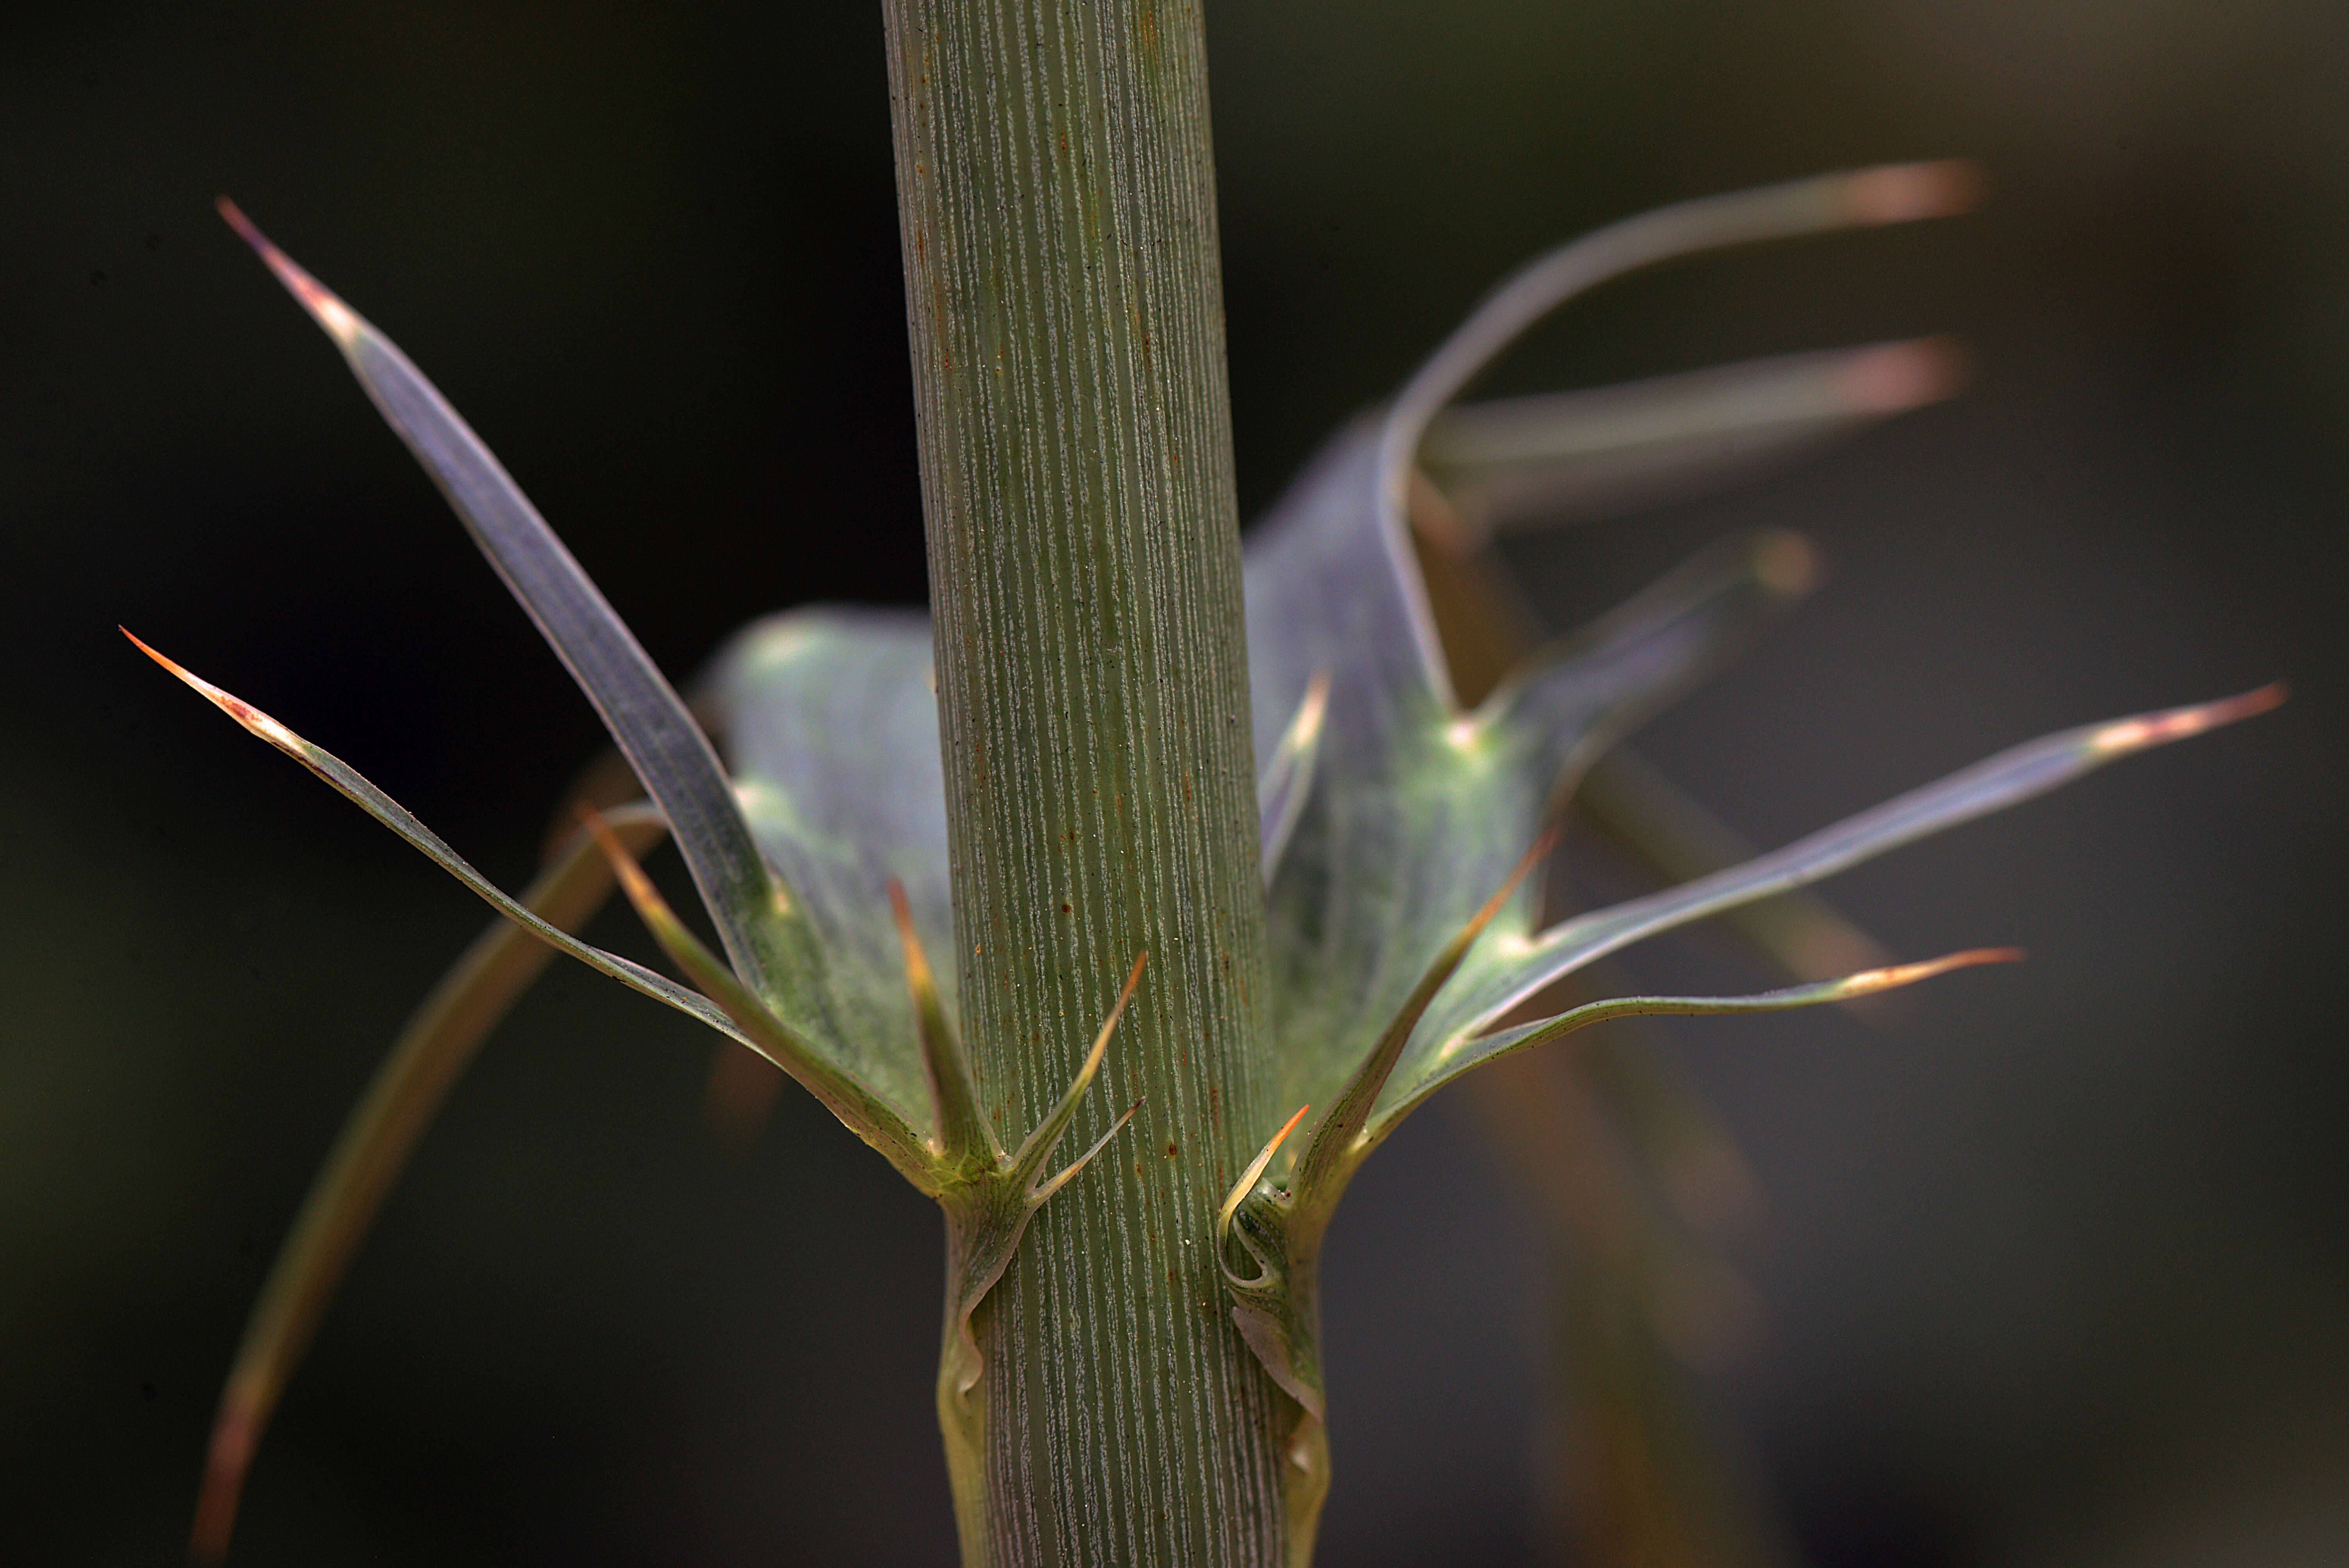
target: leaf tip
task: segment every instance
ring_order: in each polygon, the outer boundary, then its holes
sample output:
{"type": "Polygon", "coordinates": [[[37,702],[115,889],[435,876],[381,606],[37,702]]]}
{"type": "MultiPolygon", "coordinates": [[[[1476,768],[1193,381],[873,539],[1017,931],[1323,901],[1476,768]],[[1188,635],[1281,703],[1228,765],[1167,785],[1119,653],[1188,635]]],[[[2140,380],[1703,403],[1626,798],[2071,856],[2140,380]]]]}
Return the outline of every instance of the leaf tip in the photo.
{"type": "Polygon", "coordinates": [[[1076,1080],[1080,1086],[1088,1085],[1102,1065],[1108,1046],[1128,1006],[1136,991],[1148,958],[1146,951],[1139,954],[1119,995],[1106,1016],[1076,1080]]]}
{"type": "Polygon", "coordinates": [[[1316,670],[1309,681],[1306,692],[1292,723],[1292,732],[1299,748],[1311,747],[1318,742],[1319,732],[1326,717],[1328,702],[1332,684],[1332,673],[1328,667],[1316,670]]]}
{"type": "Polygon", "coordinates": [[[202,679],[128,631],[127,627],[117,627],[138,648],[171,674],[206,698],[253,734],[299,758],[307,750],[307,743],[268,715],[222,689],[202,679]]]}
{"type": "Polygon", "coordinates": [[[216,211],[239,237],[258,253],[266,255],[274,247],[231,198],[224,194],[215,198],[216,211]]]}
{"type": "Polygon", "coordinates": [[[1976,209],[1985,197],[1987,181],[1982,167],[1971,160],[1956,159],[1881,166],[1859,170],[1844,177],[1838,195],[1851,222],[1861,224],[1889,224],[1958,214],[1976,209]]]}
{"type": "Polygon", "coordinates": [[[1820,565],[1817,550],[1806,537],[1792,530],[1774,529],[1763,531],[1754,542],[1752,562],[1755,579],[1768,592],[1784,598],[1797,598],[1811,592],[1820,577],[1820,565]]]}
{"type": "Polygon", "coordinates": [[[916,994],[917,1001],[935,987],[935,980],[915,925],[908,900],[901,881],[893,875],[886,880],[885,890],[903,953],[909,983],[916,994]]]}
{"type": "Polygon", "coordinates": [[[1947,399],[1961,389],[1971,375],[1971,360],[1961,340],[1945,335],[1888,344],[1857,354],[1837,368],[1835,381],[1841,403],[1853,413],[1870,416],[1889,416],[1947,399]]]}
{"type": "Polygon", "coordinates": [[[1887,966],[1849,975],[1837,985],[1837,999],[1847,999],[1905,986],[1962,968],[1987,965],[2018,963],[2027,958],[2024,950],[2011,946],[1967,950],[1924,961],[1887,966]]]}
{"type": "Polygon", "coordinates": [[[636,861],[599,811],[590,804],[583,801],[577,810],[580,821],[594,837],[632,904],[648,920],[653,916],[647,912],[657,909],[664,916],[667,913],[666,903],[636,861]]]}
{"type": "Polygon", "coordinates": [[[224,1559],[239,1506],[243,1484],[256,1446],[261,1424],[256,1411],[232,1388],[224,1397],[212,1432],[189,1548],[190,1561],[202,1568],[212,1568],[224,1559]]]}
{"type": "Polygon", "coordinates": [[[2110,757],[2181,739],[2270,711],[2287,699],[2288,683],[2278,681],[2232,697],[2118,720],[2097,727],[2091,733],[2087,747],[2096,756],[2110,757]]]}
{"type": "Polygon", "coordinates": [[[347,347],[365,333],[365,323],[335,294],[273,243],[229,197],[217,198],[216,209],[233,232],[259,255],[276,277],[339,345],[347,347]]]}
{"type": "Polygon", "coordinates": [[[1311,1108],[1309,1103],[1300,1106],[1262,1148],[1229,1191],[1219,1212],[1218,1234],[1227,1232],[1233,1216],[1260,1179],[1284,1141],[1304,1119],[1311,1108]]]}

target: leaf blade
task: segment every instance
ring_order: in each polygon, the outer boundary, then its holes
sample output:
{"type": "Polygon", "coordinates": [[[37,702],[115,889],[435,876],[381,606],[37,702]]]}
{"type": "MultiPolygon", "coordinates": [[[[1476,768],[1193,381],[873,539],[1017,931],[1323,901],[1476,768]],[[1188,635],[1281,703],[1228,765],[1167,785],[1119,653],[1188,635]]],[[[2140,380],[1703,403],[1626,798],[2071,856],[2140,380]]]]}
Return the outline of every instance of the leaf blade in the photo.
{"type": "Polygon", "coordinates": [[[644,966],[577,940],[543,919],[491,882],[428,827],[339,758],[310,743],[271,717],[183,668],[125,630],[123,634],[147,655],[252,733],[291,757],[404,839],[505,916],[549,945],[746,1045],[750,1043],[715,1005],[644,966]]]}
{"type": "Polygon", "coordinates": [[[2085,726],[2022,744],[1736,867],[1662,892],[1568,920],[1533,940],[1478,950],[1457,989],[1438,999],[1415,1047],[1409,1083],[1399,1070],[1396,1099],[1415,1095],[1419,1082],[1471,1046],[1474,1032],[1574,969],[1643,938],[1822,878],[1892,849],[2048,791],[2122,756],[2187,738],[2268,711],[2283,700],[2285,687],[2280,682],[2236,696],[2085,726]]]}
{"type": "Polygon", "coordinates": [[[1680,497],[1740,478],[1874,423],[1950,397],[1963,381],[1962,356],[1949,338],[1928,338],[1745,361],[1596,388],[1512,397],[1448,407],[1432,418],[1418,458],[1456,505],[1449,549],[1475,548],[1500,531],[1579,521],[1680,497]]]}
{"type": "Polygon", "coordinates": [[[1587,1003],[1557,1016],[1476,1038],[1434,1073],[1423,1078],[1405,1097],[1382,1109],[1365,1138],[1373,1146],[1436,1090],[1478,1066],[1554,1040],[1583,1027],[1612,1019],[1639,1016],[1750,1014],[1844,1002],[1916,984],[1959,969],[2023,961],[2023,951],[2012,947],[1965,950],[1934,959],[1870,970],[1836,978],[1735,996],[1648,995],[1607,998],[1587,1003]]]}
{"type": "Polygon", "coordinates": [[[592,703],[654,801],[663,810],[735,969],[763,992],[804,978],[815,957],[777,918],[791,903],[761,856],[707,738],[677,694],[593,582],[471,428],[394,344],[267,240],[225,197],[220,211],[336,343],[372,402],[430,476],[483,553],[592,703]]]}

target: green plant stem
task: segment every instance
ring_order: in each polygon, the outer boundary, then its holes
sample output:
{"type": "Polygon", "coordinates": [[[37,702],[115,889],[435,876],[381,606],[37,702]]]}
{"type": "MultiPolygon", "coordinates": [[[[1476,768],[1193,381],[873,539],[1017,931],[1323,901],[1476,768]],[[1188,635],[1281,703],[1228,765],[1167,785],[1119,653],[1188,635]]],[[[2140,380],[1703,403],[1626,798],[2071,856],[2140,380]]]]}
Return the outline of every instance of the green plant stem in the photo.
{"type": "Polygon", "coordinates": [[[1137,1099],[1142,1112],[1097,1162],[1046,1203],[974,1320],[985,1371],[968,1395],[942,1383],[940,1398],[967,1564],[1272,1565],[1288,1555],[1278,1443],[1293,1413],[1235,1330],[1212,1253],[1217,1202],[1271,1125],[1267,977],[1203,38],[1197,7],[1133,0],[890,0],[885,6],[928,543],[965,1036],[988,1113],[1010,1138],[1036,1123],[1067,1084],[1139,951],[1151,963],[1068,1146],[1081,1149],[1137,1099]]]}

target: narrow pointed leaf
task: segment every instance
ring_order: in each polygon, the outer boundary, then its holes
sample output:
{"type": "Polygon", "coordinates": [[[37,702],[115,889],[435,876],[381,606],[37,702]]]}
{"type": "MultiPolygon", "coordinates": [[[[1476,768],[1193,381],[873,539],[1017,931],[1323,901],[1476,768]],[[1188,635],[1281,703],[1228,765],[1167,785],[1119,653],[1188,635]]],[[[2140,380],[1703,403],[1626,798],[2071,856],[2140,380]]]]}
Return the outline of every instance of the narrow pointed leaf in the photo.
{"type": "Polygon", "coordinates": [[[1032,1190],[1030,1202],[1040,1206],[1084,1170],[1126,1126],[1140,1109],[1142,1101],[1138,1100],[1129,1106],[1099,1139],[1066,1168],[1032,1190]]]}
{"type": "Polygon", "coordinates": [[[661,947],[739,1029],[741,1038],[806,1088],[845,1126],[885,1157],[922,1191],[935,1194],[938,1184],[935,1162],[922,1140],[894,1109],[844,1072],[764,1006],[718,955],[711,954],[676,914],[599,817],[590,810],[583,814],[618,877],[623,891],[661,947]]]}
{"type": "Polygon", "coordinates": [[[1056,1106],[1033,1130],[1012,1157],[1009,1168],[1015,1181],[1024,1186],[1032,1184],[1070,1126],[1099,1072],[1118,1024],[1138,986],[1149,955],[1138,954],[1123,989],[1105,1018],[1080,1069],[1056,1106]]]}
{"type": "Polygon", "coordinates": [[[1824,877],[1901,845],[2035,796],[2125,755],[2182,738],[2266,711],[2284,697],[2281,684],[2217,701],[2082,727],[2019,746],[1740,866],[1673,889],[1568,920],[1537,938],[1489,944],[1472,958],[1453,990],[1433,1007],[1390,1094],[1395,1103],[1415,1099],[1429,1078],[1446,1073],[1453,1059],[1474,1048],[1474,1033],[1550,983],[1598,957],[1648,936],[1824,877]]]}
{"type": "Polygon", "coordinates": [[[1422,1079],[1408,1095],[1381,1108],[1370,1140],[1380,1140],[1432,1093],[1462,1074],[1497,1057],[1553,1041],[1578,1029],[1611,1019],[1653,1016],[1698,1016],[1766,1012],[1837,1003],[1911,985],[1961,968],[2021,961],[2024,955],[2019,948],[1971,949],[1931,960],[1866,971],[1835,979],[1737,996],[1628,996],[1593,1001],[1546,1020],[1500,1031],[1468,1042],[1446,1058],[1440,1069],[1422,1079]]]}
{"type": "Polygon", "coordinates": [[[1454,500],[1464,536],[1452,543],[1474,547],[1500,529],[1577,521],[1677,498],[1741,477],[1856,429],[1949,397],[1962,381],[1962,360],[1950,339],[1931,338],[1766,358],[1592,389],[1508,398],[1446,408],[1431,422],[1419,458],[1454,500]]]}
{"type": "Polygon", "coordinates": [[[1969,209],[1979,199],[1980,175],[1971,164],[1951,161],[1880,166],[1689,201],[1633,216],[1568,242],[1537,259],[1495,287],[1404,386],[1381,421],[1372,477],[1376,528],[1382,536],[1401,541],[1406,514],[1408,480],[1432,421],[1495,358],[1541,317],[1596,285],[1658,263],[1729,246],[1948,215],[1969,209]]]}
{"type": "Polygon", "coordinates": [[[1218,1212],[1218,1243],[1228,1235],[1233,1219],[1245,1201],[1252,1194],[1284,1142],[1311,1109],[1310,1105],[1302,1105],[1265,1143],[1231,1188],[1218,1212]]]}
{"type": "Polygon", "coordinates": [[[1980,198],[1980,172],[1969,162],[1947,161],[1873,167],[1692,200],[1632,216],[1558,247],[1498,284],[1415,375],[1396,399],[1383,465],[1388,489],[1399,501],[1402,480],[1433,417],[1529,326],[1569,298],[1635,270],[1706,251],[1831,232],[1945,216],[1971,209],[1980,198]]]}
{"type": "MultiPolygon", "coordinates": [[[[1672,882],[1692,882],[1754,859],[1756,851],[1633,748],[1618,745],[1597,760],[1583,777],[1573,800],[1576,813],[1672,882]]],[[[1890,953],[1817,895],[1797,889],[1723,912],[1723,920],[1760,954],[1795,980],[1818,980],[1892,963],[1890,953]]]]}
{"type": "Polygon", "coordinates": [[[435,833],[340,758],[308,742],[266,714],[186,670],[124,630],[136,646],[253,733],[291,757],[409,842],[505,916],[549,945],[746,1045],[750,1043],[716,1005],[644,966],[582,942],[540,917],[488,881],[435,833]]]}
{"type": "Polygon", "coordinates": [[[339,346],[368,397],[435,481],[497,572],[577,681],[666,818],[736,969],[761,994],[777,997],[804,985],[818,965],[812,944],[761,857],[708,741],[680,699],[585,573],[473,431],[397,346],[265,239],[233,204],[222,200],[220,211],[339,346]]]}
{"type": "Polygon", "coordinates": [[[991,1170],[1001,1155],[992,1130],[981,1109],[970,1068],[943,1003],[913,921],[903,886],[892,878],[886,889],[904,947],[906,978],[930,1091],[934,1145],[948,1161],[979,1163],[991,1170]]]}
{"type": "MultiPolygon", "coordinates": [[[[422,1133],[484,1039],[544,966],[553,951],[532,933],[502,917],[475,940],[405,1026],[339,1135],[303,1205],[252,1311],[216,1414],[191,1541],[191,1554],[199,1563],[218,1563],[226,1551],[245,1474],[283,1391],[376,1215],[422,1133]]],[[[521,904],[559,930],[574,930],[599,908],[614,884],[611,872],[594,841],[582,831],[522,895],[521,904]]],[[[657,841],[665,827],[656,810],[642,806],[612,812],[612,828],[640,850],[657,841]]]]}

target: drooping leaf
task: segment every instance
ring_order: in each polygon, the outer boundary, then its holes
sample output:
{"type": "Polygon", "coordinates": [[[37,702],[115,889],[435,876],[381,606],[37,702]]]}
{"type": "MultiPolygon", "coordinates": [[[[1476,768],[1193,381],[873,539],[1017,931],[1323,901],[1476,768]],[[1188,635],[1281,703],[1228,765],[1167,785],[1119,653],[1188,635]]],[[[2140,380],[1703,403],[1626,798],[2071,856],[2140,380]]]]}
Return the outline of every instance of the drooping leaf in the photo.
{"type": "Polygon", "coordinates": [[[1537,259],[1495,287],[1398,395],[1386,427],[1381,477],[1388,511],[1399,515],[1403,480],[1433,417],[1454,399],[1471,380],[1529,326],[1569,298],[1639,268],[1702,252],[1847,229],[1911,222],[1968,211],[1980,197],[1980,174],[1969,162],[1946,161],[1873,167],[1691,200],[1635,215],[1568,242],[1537,259]]]}
{"type": "MultiPolygon", "coordinates": [[[[251,1313],[214,1420],[191,1549],[198,1563],[218,1563],[226,1551],[245,1475],[284,1388],[378,1210],[422,1133],[490,1031],[543,968],[554,951],[533,933],[502,917],[493,922],[436,986],[402,1031],[342,1130],[275,1260],[251,1313]]],[[[521,896],[521,904],[559,930],[573,931],[600,907],[614,881],[602,855],[582,831],[521,896]]],[[[649,806],[611,812],[611,826],[640,851],[659,838],[665,824],[649,806]]]]}
{"type": "Polygon", "coordinates": [[[821,965],[811,934],[762,860],[707,739],[678,696],[591,580],[481,439],[398,348],[267,240],[224,198],[220,211],[340,348],[367,396],[434,480],[499,574],[572,674],[672,828],[678,846],[739,975],[810,1033],[829,1040],[837,1032],[808,1006],[821,965]]]}

